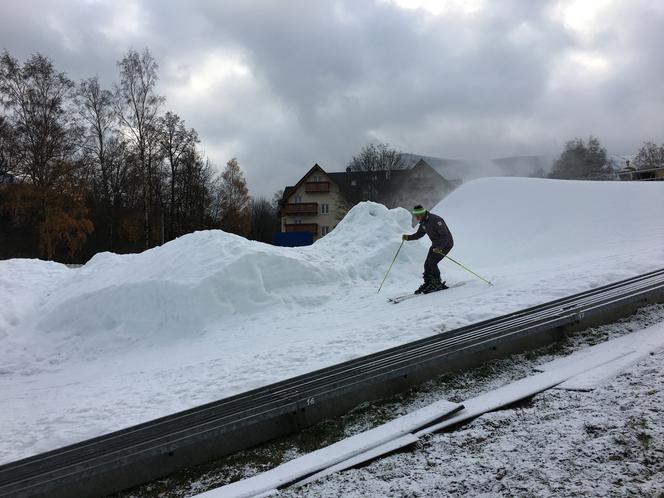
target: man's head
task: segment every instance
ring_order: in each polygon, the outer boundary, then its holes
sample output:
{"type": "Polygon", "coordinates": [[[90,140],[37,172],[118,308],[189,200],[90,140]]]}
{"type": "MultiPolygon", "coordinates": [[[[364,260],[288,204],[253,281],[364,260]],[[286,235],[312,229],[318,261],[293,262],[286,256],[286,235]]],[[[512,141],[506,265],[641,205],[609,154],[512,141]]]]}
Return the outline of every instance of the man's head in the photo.
{"type": "Polygon", "coordinates": [[[427,211],[424,207],[420,205],[416,205],[412,210],[412,213],[416,218],[419,222],[420,221],[426,216],[427,212],[427,211]]]}

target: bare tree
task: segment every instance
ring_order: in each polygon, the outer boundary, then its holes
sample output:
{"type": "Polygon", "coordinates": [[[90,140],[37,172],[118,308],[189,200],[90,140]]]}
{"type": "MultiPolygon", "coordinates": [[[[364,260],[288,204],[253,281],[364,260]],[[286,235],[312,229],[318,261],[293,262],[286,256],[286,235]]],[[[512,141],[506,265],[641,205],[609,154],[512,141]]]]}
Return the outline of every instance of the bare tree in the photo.
{"type": "Polygon", "coordinates": [[[363,147],[360,153],[356,156],[354,156],[348,165],[353,171],[361,171],[376,172],[380,171],[404,169],[405,165],[400,152],[394,149],[390,148],[388,144],[381,143],[376,145],[372,143],[363,147]]]}
{"type": "Polygon", "coordinates": [[[28,179],[35,186],[48,188],[54,185],[57,180],[58,168],[54,165],[59,161],[70,161],[78,149],[78,130],[72,114],[68,108],[73,99],[74,83],[63,73],[56,72],[50,60],[42,55],[37,54],[28,59],[23,66],[5,50],[0,58],[0,101],[9,112],[8,121],[12,128],[15,147],[14,164],[17,169],[16,173],[28,179]]]}
{"type": "Polygon", "coordinates": [[[154,179],[155,157],[158,147],[157,136],[157,119],[159,110],[165,99],[155,93],[158,65],[147,49],[141,54],[134,50],[130,50],[118,64],[120,68],[120,82],[116,89],[116,111],[122,130],[131,145],[136,151],[142,184],[144,227],[144,248],[150,247],[151,220],[150,213],[152,196],[155,191],[153,184],[154,179]]]}
{"type": "Polygon", "coordinates": [[[658,146],[651,142],[645,142],[637,154],[633,161],[634,165],[637,169],[650,169],[662,167],[664,166],[664,145],[658,146]]]}
{"type": "Polygon", "coordinates": [[[280,231],[280,223],[277,217],[277,212],[271,203],[266,199],[261,197],[251,199],[251,230],[249,234],[249,239],[268,243],[272,243],[274,233],[280,231]]]}
{"type": "Polygon", "coordinates": [[[353,157],[347,167],[348,174],[354,174],[354,180],[358,186],[356,199],[350,199],[353,204],[361,200],[372,200],[376,201],[385,194],[390,182],[391,171],[405,169],[406,165],[400,152],[382,143],[377,145],[372,143],[363,147],[359,154],[353,157]]]}
{"type": "Polygon", "coordinates": [[[96,76],[80,82],[77,95],[77,101],[79,108],[79,113],[86,128],[84,139],[84,152],[86,160],[92,167],[92,185],[95,202],[99,204],[107,229],[109,249],[114,250],[117,219],[123,192],[127,181],[129,164],[127,160],[126,145],[121,139],[117,130],[117,122],[114,103],[114,95],[108,90],[102,89],[96,76]]]}
{"type": "Polygon", "coordinates": [[[250,200],[245,180],[236,158],[227,161],[226,167],[221,176],[218,191],[218,197],[220,216],[220,225],[222,229],[228,232],[244,236],[248,235],[250,228],[250,200]]]}
{"type": "Polygon", "coordinates": [[[284,189],[278,189],[273,195],[271,205],[275,212],[278,212],[284,193],[284,189]]]}
{"type": "Polygon", "coordinates": [[[24,182],[12,189],[10,202],[11,209],[37,236],[41,253],[51,260],[57,252],[65,250],[70,258],[77,252],[93,229],[85,204],[82,161],[78,158],[80,131],[72,111],[74,83],[63,73],[57,73],[49,59],[39,54],[33,55],[22,65],[5,50],[0,58],[0,102],[8,110],[7,121],[11,129],[12,169],[24,182]]]}
{"type": "Polygon", "coordinates": [[[176,192],[183,161],[199,141],[197,133],[194,129],[187,130],[184,123],[179,116],[168,111],[165,116],[159,119],[160,139],[161,148],[169,169],[170,177],[169,221],[168,238],[170,239],[174,238],[174,229],[176,213],[176,192]]]}
{"type": "Polygon", "coordinates": [[[203,159],[193,147],[185,156],[182,165],[182,173],[179,177],[178,188],[179,204],[178,225],[175,230],[177,235],[196,230],[211,228],[219,218],[219,213],[215,213],[213,199],[215,184],[213,168],[209,160],[203,159]]]}
{"type": "Polygon", "coordinates": [[[12,141],[13,131],[11,127],[4,116],[0,115],[0,178],[11,171],[12,155],[12,141]]]}

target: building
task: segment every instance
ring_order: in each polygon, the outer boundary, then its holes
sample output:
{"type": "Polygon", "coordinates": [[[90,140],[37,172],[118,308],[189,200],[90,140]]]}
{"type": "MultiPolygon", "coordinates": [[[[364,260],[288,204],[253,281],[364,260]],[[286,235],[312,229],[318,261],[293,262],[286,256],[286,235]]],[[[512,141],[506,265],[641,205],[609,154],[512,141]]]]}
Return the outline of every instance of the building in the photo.
{"type": "Polygon", "coordinates": [[[352,207],[359,202],[370,199],[383,204],[390,208],[399,207],[410,209],[413,204],[420,204],[429,209],[434,206],[454,188],[424,160],[419,160],[415,165],[407,169],[371,172],[365,171],[326,172],[322,167],[316,164],[293,186],[286,187],[280,203],[281,234],[296,233],[312,234],[312,240],[316,240],[330,232],[352,207]]]}
{"type": "Polygon", "coordinates": [[[660,167],[644,169],[637,169],[630,165],[630,161],[626,161],[626,166],[623,170],[618,172],[617,175],[620,180],[627,181],[664,181],[664,167],[660,166],[660,167]]]}
{"type": "Polygon", "coordinates": [[[279,215],[281,219],[281,233],[304,233],[312,235],[312,240],[322,237],[332,230],[347,210],[343,204],[345,198],[336,182],[316,163],[295,185],[286,187],[279,208],[279,215]]]}

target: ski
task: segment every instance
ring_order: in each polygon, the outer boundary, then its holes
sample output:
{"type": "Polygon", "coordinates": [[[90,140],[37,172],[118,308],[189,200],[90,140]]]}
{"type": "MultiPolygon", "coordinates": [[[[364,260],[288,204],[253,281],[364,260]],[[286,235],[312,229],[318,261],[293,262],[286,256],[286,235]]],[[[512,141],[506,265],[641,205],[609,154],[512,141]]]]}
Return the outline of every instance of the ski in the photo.
{"type": "MultiPolygon", "coordinates": [[[[393,297],[392,298],[388,298],[388,302],[393,304],[397,304],[404,301],[414,298],[427,295],[433,294],[437,292],[442,292],[440,291],[435,291],[427,294],[421,293],[423,294],[417,294],[411,293],[393,297]]],[[[467,282],[459,282],[448,286],[448,289],[441,289],[446,290],[454,288],[459,287],[465,284],[467,282]]]]}

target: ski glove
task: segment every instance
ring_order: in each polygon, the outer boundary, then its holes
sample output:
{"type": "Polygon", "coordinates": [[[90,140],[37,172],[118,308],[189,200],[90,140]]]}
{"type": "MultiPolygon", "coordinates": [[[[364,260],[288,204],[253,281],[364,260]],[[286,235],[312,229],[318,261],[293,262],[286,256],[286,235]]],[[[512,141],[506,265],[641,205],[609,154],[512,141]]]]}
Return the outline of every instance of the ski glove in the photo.
{"type": "Polygon", "coordinates": [[[409,236],[405,234],[403,235],[402,236],[402,241],[407,241],[409,236]]]}
{"type": "Polygon", "coordinates": [[[432,252],[433,252],[440,255],[445,255],[445,252],[440,248],[432,248],[432,252]]]}

